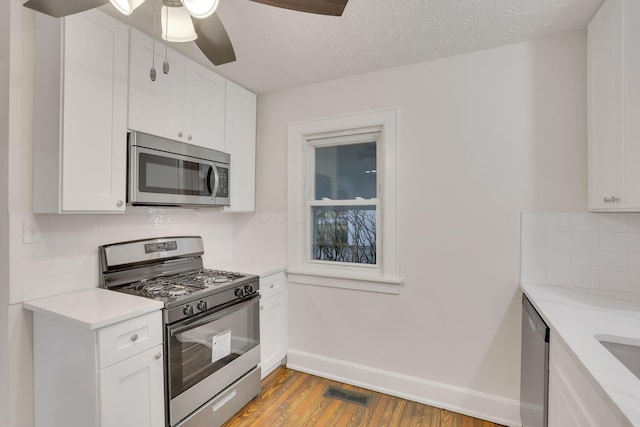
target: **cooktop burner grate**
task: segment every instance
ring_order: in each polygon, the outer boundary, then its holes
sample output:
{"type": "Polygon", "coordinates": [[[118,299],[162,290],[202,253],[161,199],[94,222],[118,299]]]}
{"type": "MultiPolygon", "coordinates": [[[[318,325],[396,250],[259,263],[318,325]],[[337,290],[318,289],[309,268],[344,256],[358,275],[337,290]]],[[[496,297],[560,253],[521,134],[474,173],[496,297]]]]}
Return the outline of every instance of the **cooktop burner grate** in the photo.
{"type": "Polygon", "coordinates": [[[191,294],[198,291],[228,283],[246,277],[239,273],[218,270],[214,270],[202,268],[196,271],[145,279],[126,285],[123,289],[133,294],[150,297],[173,298],[191,294]]]}

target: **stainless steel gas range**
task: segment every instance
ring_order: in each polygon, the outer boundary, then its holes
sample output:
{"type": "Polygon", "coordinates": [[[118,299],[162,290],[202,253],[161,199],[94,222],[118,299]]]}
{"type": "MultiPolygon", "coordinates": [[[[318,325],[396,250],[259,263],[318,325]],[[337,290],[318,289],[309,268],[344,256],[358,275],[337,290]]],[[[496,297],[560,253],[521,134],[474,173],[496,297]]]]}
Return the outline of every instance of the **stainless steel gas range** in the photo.
{"type": "Polygon", "coordinates": [[[259,293],[259,281],[257,276],[203,268],[202,256],[205,248],[200,236],[160,238],[132,241],[100,246],[101,286],[108,289],[158,300],[164,303],[163,316],[164,330],[166,427],[212,427],[221,425],[260,392],[259,293]]]}

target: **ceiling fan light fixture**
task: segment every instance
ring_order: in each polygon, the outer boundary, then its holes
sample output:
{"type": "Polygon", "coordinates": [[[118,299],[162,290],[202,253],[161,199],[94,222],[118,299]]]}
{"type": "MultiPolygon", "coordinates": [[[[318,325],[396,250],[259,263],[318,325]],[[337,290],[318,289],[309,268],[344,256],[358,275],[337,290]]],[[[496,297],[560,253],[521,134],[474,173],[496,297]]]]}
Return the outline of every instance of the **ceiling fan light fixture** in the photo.
{"type": "Polygon", "coordinates": [[[163,5],[161,9],[162,40],[163,39],[170,42],[187,42],[195,40],[197,37],[190,13],[183,7],[168,7],[163,5]]]}
{"type": "Polygon", "coordinates": [[[110,0],[111,4],[121,13],[128,16],[139,6],[146,0],[110,0]]]}
{"type": "Polygon", "coordinates": [[[182,0],[184,6],[190,14],[193,17],[197,19],[203,19],[208,17],[212,15],[216,10],[219,4],[219,0],[182,0]]]}

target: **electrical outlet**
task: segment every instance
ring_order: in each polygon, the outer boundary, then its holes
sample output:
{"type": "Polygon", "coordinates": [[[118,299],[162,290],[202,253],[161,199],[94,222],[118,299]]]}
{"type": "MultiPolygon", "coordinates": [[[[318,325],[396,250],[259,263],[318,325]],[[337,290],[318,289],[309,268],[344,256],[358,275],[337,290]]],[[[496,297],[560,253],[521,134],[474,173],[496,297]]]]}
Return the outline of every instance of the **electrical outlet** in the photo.
{"type": "Polygon", "coordinates": [[[37,223],[31,220],[24,220],[23,225],[23,244],[31,244],[40,242],[41,233],[37,223]]]}

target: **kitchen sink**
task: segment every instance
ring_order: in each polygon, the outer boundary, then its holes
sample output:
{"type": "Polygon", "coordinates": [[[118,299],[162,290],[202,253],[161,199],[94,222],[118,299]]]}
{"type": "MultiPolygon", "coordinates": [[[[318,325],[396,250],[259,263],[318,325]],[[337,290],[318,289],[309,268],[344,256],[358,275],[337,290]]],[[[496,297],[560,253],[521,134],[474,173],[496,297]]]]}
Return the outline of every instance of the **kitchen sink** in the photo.
{"type": "Polygon", "coordinates": [[[600,337],[599,342],[614,356],[638,378],[640,379],[640,345],[628,344],[610,341],[600,337]]]}

